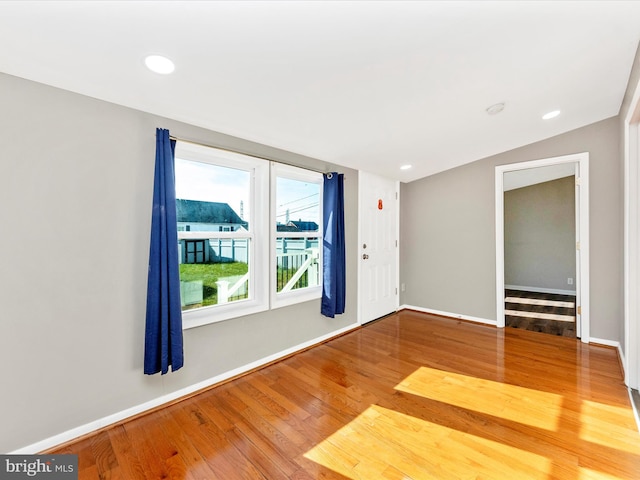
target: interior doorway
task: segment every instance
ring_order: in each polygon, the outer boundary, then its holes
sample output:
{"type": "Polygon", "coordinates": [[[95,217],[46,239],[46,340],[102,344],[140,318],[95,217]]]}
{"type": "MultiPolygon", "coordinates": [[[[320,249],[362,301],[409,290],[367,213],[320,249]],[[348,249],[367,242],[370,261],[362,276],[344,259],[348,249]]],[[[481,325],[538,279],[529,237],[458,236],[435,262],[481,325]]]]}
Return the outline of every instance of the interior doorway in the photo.
{"type": "Polygon", "coordinates": [[[576,305],[576,251],[575,164],[566,163],[504,173],[504,268],[505,290],[505,326],[571,338],[577,338],[576,305]]]}
{"type": "Polygon", "coordinates": [[[588,153],[577,154],[496,167],[496,295],[497,327],[510,325],[560,335],[580,338],[584,343],[589,343],[588,249],[588,153]],[[551,229],[546,225],[555,222],[551,229]]]}

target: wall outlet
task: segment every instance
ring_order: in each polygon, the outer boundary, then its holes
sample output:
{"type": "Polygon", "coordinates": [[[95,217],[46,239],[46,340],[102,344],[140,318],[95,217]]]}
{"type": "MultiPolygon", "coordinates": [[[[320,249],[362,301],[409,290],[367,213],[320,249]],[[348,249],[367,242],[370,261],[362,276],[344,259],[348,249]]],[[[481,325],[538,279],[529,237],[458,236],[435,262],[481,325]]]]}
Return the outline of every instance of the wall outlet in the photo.
{"type": "Polygon", "coordinates": [[[575,280],[571,277],[567,278],[567,284],[569,285],[573,285],[574,281],[575,280]]]}
{"type": "Polygon", "coordinates": [[[404,292],[405,290],[405,283],[401,283],[401,291],[404,292]]]}

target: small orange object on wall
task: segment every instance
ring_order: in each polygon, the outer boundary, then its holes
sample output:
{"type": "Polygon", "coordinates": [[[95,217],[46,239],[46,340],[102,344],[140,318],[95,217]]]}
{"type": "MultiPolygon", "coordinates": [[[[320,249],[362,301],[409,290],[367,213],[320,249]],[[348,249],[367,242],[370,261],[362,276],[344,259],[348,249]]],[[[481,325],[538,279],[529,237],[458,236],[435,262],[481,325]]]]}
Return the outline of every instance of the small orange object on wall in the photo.
{"type": "Polygon", "coordinates": [[[383,209],[383,203],[382,199],[379,199],[378,202],[378,209],[381,210],[383,209]]]}

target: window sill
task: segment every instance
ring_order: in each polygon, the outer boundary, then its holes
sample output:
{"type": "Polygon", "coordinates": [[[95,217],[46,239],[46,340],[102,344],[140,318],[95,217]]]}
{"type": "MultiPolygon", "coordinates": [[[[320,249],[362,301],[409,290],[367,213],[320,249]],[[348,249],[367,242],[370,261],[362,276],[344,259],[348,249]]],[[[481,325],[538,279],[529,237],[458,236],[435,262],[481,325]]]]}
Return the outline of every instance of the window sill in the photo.
{"type": "Polygon", "coordinates": [[[302,290],[296,290],[281,294],[276,294],[272,299],[271,309],[275,309],[318,299],[322,298],[322,289],[321,285],[316,287],[306,288],[302,290]]]}
{"type": "Polygon", "coordinates": [[[210,324],[221,322],[248,315],[285,307],[306,302],[320,299],[322,295],[322,287],[320,286],[297,291],[292,291],[285,294],[278,294],[273,298],[271,307],[255,301],[237,302],[231,303],[227,305],[218,305],[190,310],[182,311],[183,326],[183,330],[186,330],[210,324]]]}
{"type": "Polygon", "coordinates": [[[267,305],[253,301],[248,301],[244,302],[236,302],[221,306],[219,305],[208,307],[204,307],[189,311],[182,311],[183,325],[183,330],[199,327],[205,325],[221,322],[248,315],[263,312],[269,309],[267,305]]]}

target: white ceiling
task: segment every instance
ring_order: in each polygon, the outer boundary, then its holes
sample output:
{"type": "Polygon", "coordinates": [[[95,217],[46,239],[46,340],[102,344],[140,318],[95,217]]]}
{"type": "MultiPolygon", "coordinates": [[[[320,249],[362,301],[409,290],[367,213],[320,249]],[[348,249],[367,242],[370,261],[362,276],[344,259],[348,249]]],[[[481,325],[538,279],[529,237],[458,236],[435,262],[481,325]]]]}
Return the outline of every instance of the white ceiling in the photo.
{"type": "Polygon", "coordinates": [[[640,38],[640,2],[590,1],[501,1],[497,2],[375,1],[194,2],[2,1],[0,5],[0,71],[313,157],[405,181],[409,181],[565,132],[618,114],[640,38]],[[151,73],[144,67],[143,58],[153,52],[173,58],[177,70],[169,77],[151,73]],[[507,102],[503,112],[490,117],[484,110],[497,102],[507,102]],[[541,120],[542,113],[559,108],[563,114],[549,122],[541,120]],[[399,171],[402,164],[413,164],[409,171],[399,171]]]}
{"type": "Polygon", "coordinates": [[[526,169],[505,172],[503,176],[503,191],[508,191],[538,184],[575,175],[575,163],[563,163],[559,164],[551,165],[526,169]]]}

